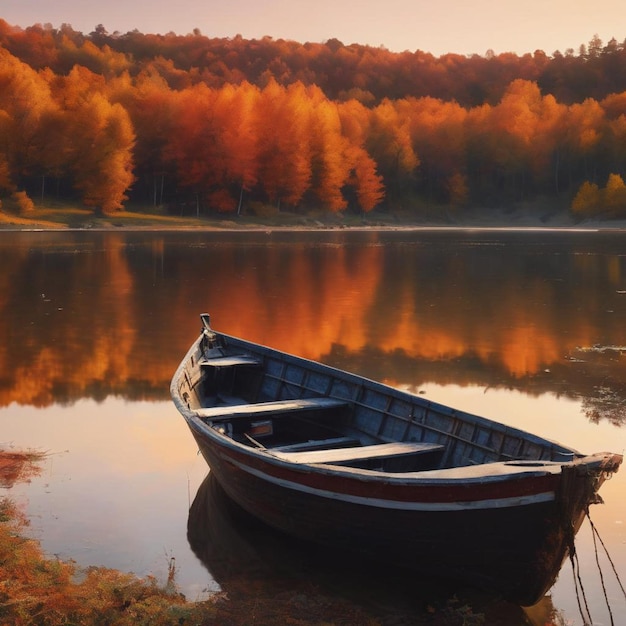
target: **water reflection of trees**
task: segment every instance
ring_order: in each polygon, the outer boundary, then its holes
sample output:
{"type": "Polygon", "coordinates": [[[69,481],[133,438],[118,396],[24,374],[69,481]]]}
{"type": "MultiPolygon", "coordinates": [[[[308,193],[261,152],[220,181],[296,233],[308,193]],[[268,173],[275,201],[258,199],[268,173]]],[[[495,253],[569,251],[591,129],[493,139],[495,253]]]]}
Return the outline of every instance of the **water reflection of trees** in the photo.
{"type": "Polygon", "coordinates": [[[583,413],[593,422],[607,421],[617,426],[626,426],[626,386],[624,382],[626,371],[622,362],[610,363],[616,367],[611,368],[596,360],[590,363],[569,358],[554,363],[550,367],[522,377],[512,376],[505,368],[492,365],[471,354],[445,361],[432,361],[414,358],[400,350],[388,355],[377,349],[365,349],[356,353],[348,351],[344,346],[334,346],[332,351],[324,360],[335,367],[357,372],[370,378],[419,392],[420,386],[430,383],[445,385],[449,384],[509,389],[519,391],[531,396],[537,396],[547,393],[580,400],[583,413]]]}
{"type": "Polygon", "coordinates": [[[582,407],[584,412],[592,422],[597,423],[603,421],[607,421],[617,426],[621,426],[626,425],[626,396],[622,388],[619,393],[616,390],[604,387],[594,389],[597,395],[584,397],[582,400],[582,407]]]}
{"type": "Polygon", "coordinates": [[[626,348],[617,346],[596,346],[590,348],[578,349],[573,353],[571,365],[576,372],[580,379],[577,389],[582,401],[582,408],[589,420],[595,423],[606,421],[617,426],[626,426],[626,348]]]}
{"type": "Polygon", "coordinates": [[[511,388],[534,394],[549,392],[581,398],[590,419],[624,424],[625,370],[622,346],[626,345],[624,256],[613,239],[550,235],[546,243],[528,235],[510,236],[507,241],[485,235],[331,234],[232,235],[91,233],[19,235],[0,246],[0,259],[4,269],[0,293],[0,406],[15,402],[40,406],[88,397],[99,399],[115,393],[130,398],[167,399],[170,375],[199,329],[198,312],[209,311],[219,330],[412,388],[427,382],[511,388]]]}

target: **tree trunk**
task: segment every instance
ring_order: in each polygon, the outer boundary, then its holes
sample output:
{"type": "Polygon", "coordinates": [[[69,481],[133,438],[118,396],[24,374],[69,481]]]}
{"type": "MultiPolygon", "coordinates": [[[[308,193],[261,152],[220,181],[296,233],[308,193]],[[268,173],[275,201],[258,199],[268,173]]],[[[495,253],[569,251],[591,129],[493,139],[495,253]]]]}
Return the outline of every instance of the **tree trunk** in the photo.
{"type": "Polygon", "coordinates": [[[244,189],[243,190],[243,185],[242,183],[240,190],[239,203],[238,201],[237,213],[238,217],[241,213],[242,201],[243,197],[243,193],[244,189]]]}

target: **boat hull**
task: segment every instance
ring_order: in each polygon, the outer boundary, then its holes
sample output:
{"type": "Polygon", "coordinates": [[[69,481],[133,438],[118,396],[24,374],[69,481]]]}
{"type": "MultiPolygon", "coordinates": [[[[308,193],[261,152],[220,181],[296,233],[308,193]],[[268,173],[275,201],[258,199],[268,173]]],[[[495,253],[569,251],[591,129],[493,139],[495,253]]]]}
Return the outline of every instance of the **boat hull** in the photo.
{"type": "MultiPolygon", "coordinates": [[[[571,536],[562,529],[562,512],[555,497],[527,498],[528,502],[506,506],[476,506],[461,502],[423,502],[421,507],[399,508],[352,502],[345,499],[346,485],[340,487],[331,479],[317,481],[321,495],[299,488],[303,478],[301,473],[255,463],[218,447],[195,431],[195,437],[201,452],[226,494],[244,509],[270,526],[302,539],[367,554],[374,559],[425,574],[460,581],[470,581],[475,586],[500,594],[508,600],[526,606],[534,604],[542,598],[555,581],[571,542],[571,536]]],[[[584,518],[584,508],[578,505],[568,516],[575,533],[584,518]]],[[[554,485],[541,485],[538,492],[557,486],[554,480],[554,485]]],[[[503,493],[502,499],[510,501],[503,493]]]]}

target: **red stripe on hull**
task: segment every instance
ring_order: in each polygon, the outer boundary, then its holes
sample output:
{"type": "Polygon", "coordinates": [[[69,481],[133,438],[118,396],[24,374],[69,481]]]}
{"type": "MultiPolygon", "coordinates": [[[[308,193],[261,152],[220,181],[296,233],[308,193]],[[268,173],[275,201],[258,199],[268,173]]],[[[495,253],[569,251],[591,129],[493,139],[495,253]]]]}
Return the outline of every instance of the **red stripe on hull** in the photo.
{"type": "Polygon", "coordinates": [[[555,491],[559,483],[559,474],[514,476],[501,480],[490,480],[470,482],[460,480],[445,484],[438,484],[434,481],[427,484],[412,484],[408,482],[400,484],[392,479],[382,480],[379,475],[370,479],[363,473],[351,477],[348,472],[338,472],[315,470],[308,466],[299,469],[295,466],[263,459],[255,455],[242,453],[235,449],[220,448],[220,455],[234,463],[264,474],[278,481],[293,483],[315,490],[335,493],[361,498],[381,499],[398,502],[448,503],[481,501],[502,499],[519,498],[555,491]]]}

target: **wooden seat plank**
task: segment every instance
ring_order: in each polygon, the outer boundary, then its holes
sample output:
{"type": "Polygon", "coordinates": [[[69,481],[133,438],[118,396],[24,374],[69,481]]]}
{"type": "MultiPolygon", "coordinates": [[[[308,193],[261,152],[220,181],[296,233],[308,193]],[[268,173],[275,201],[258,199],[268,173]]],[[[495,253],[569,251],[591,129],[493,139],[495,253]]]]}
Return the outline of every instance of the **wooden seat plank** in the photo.
{"type": "Polygon", "coordinates": [[[337,464],[404,456],[444,450],[444,446],[439,444],[431,443],[405,442],[392,442],[394,443],[374,444],[365,446],[294,452],[271,452],[277,457],[288,461],[307,464],[316,463],[337,464]]]}
{"type": "Polygon", "coordinates": [[[226,356],[216,357],[200,361],[199,365],[202,367],[222,367],[245,366],[261,367],[262,362],[254,356],[248,355],[230,355],[226,356]]]}
{"type": "Polygon", "coordinates": [[[269,417],[296,411],[302,411],[338,408],[346,406],[346,402],[332,398],[321,397],[317,398],[305,398],[247,404],[228,406],[222,406],[199,408],[195,412],[198,417],[206,419],[219,419],[226,420],[232,418],[265,416],[269,417]]]}
{"type": "Polygon", "coordinates": [[[335,438],[312,440],[279,446],[275,446],[271,448],[271,452],[295,452],[319,450],[332,448],[336,448],[337,446],[348,447],[360,446],[360,442],[356,439],[349,437],[333,437],[335,438]]]}

